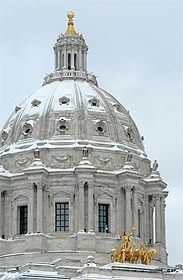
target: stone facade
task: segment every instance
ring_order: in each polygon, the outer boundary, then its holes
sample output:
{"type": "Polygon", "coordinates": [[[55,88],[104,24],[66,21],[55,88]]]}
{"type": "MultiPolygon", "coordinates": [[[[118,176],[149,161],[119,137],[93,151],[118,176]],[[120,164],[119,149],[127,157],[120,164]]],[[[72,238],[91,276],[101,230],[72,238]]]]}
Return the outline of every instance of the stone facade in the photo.
{"type": "Polygon", "coordinates": [[[29,97],[16,108],[1,131],[0,140],[0,213],[0,266],[6,266],[9,259],[6,254],[15,254],[10,262],[12,266],[24,265],[24,258],[20,258],[19,253],[25,254],[26,261],[38,259],[33,252],[45,252],[42,256],[42,261],[54,261],[60,251],[60,256],[68,255],[67,252],[83,252],[83,258],[79,254],[80,263],[84,263],[89,252],[95,255],[96,260],[102,264],[107,264],[110,260],[109,254],[112,248],[121,244],[120,234],[126,231],[131,232],[132,225],[136,227],[133,238],[138,248],[142,240],[148,248],[153,247],[158,250],[153,263],[167,266],[167,260],[165,230],[165,199],[168,194],[165,190],[167,184],[161,179],[156,160],[153,167],[144,150],[142,139],[137,128],[128,111],[112,96],[98,86],[95,75],[88,73],[86,60],[88,48],[82,36],[78,34],[70,36],[66,34],[59,37],[54,47],[55,57],[55,71],[45,77],[43,87],[29,97]],[[65,207],[64,218],[57,219],[62,212],[56,207],[65,207]],[[105,209],[105,214],[100,214],[101,209],[105,209]],[[64,226],[57,226],[63,222],[64,226]]]}

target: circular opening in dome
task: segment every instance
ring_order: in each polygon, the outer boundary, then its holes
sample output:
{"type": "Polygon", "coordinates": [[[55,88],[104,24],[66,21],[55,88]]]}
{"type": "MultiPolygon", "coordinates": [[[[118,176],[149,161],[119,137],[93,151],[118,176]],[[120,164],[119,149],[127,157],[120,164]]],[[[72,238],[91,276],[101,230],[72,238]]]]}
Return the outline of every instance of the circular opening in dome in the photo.
{"type": "Polygon", "coordinates": [[[27,134],[31,133],[31,129],[29,128],[28,127],[25,131],[26,135],[27,134]]]}
{"type": "Polygon", "coordinates": [[[60,131],[64,131],[68,128],[64,125],[62,125],[59,127],[60,131]]]}
{"type": "Polygon", "coordinates": [[[104,129],[100,126],[98,126],[97,129],[100,133],[103,133],[104,131],[104,129]]]}

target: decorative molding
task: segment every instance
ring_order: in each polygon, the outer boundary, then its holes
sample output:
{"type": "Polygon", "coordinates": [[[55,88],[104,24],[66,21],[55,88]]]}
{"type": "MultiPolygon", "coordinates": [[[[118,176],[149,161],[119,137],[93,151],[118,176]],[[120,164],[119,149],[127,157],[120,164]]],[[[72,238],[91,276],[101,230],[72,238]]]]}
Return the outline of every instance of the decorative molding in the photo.
{"type": "Polygon", "coordinates": [[[68,160],[73,156],[66,154],[61,154],[58,156],[52,155],[53,158],[57,161],[61,163],[63,163],[63,162],[68,160]]]}
{"type": "Polygon", "coordinates": [[[112,159],[104,156],[97,155],[99,156],[95,156],[95,158],[99,160],[102,165],[104,165],[108,163],[110,163],[108,162],[112,159]]]}
{"type": "Polygon", "coordinates": [[[31,102],[33,108],[34,107],[38,107],[41,103],[42,102],[36,99],[35,99],[31,102]]]}
{"type": "Polygon", "coordinates": [[[30,162],[31,164],[31,158],[19,158],[21,159],[17,159],[16,158],[15,163],[17,166],[24,167],[26,165],[30,162]]]}

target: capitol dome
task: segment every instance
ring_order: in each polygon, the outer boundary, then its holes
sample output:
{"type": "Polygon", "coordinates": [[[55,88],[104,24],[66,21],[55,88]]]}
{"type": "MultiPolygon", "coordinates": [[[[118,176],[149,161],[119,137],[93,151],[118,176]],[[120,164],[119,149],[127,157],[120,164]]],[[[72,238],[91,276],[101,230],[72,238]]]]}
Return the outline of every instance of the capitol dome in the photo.
{"type": "Polygon", "coordinates": [[[40,255],[34,252],[45,252],[41,256],[44,261],[57,259],[59,250],[61,256],[67,256],[68,260],[74,255],[79,263],[83,263],[88,253],[95,254],[95,258],[104,264],[108,262],[110,250],[120,243],[120,235],[124,232],[130,232],[132,227],[136,227],[132,238],[138,246],[143,240],[148,248],[155,247],[158,252],[154,259],[154,263],[167,264],[167,259],[165,233],[165,199],[168,193],[164,190],[167,186],[159,174],[157,161],[152,165],[145,152],[141,136],[133,120],[126,109],[111,94],[100,88],[95,75],[87,72],[87,54],[88,48],[82,35],[75,32],[73,20],[73,12],[68,12],[69,21],[67,31],[59,36],[54,47],[55,61],[55,71],[45,76],[42,87],[20,104],[16,106],[14,111],[2,129],[0,136],[0,218],[0,255],[0,264],[5,265],[8,261],[8,254],[15,254],[11,264],[23,263],[23,259],[19,259],[19,253],[30,252],[25,258],[39,259],[40,255]]]}

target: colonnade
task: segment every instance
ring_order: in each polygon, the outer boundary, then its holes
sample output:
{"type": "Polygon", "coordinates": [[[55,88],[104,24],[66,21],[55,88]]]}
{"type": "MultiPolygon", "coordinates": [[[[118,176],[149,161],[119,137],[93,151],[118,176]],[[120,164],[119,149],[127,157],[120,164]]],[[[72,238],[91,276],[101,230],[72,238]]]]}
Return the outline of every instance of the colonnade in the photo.
{"type": "MultiPolygon", "coordinates": [[[[152,195],[144,195],[143,207],[139,204],[138,189],[135,187],[126,187],[123,189],[124,193],[124,198],[119,190],[118,196],[109,201],[105,202],[110,206],[110,227],[109,232],[120,234],[122,229],[127,232],[131,232],[131,227],[134,225],[137,229],[135,233],[136,237],[140,231],[140,238],[148,243],[154,243],[152,242],[166,244],[165,235],[165,195],[158,194],[152,195]],[[155,220],[153,220],[153,216],[155,216],[155,220]],[[125,209],[124,214],[122,209],[125,209]]],[[[69,213],[70,225],[69,230],[83,230],[87,227],[88,231],[98,231],[98,203],[101,202],[94,198],[96,195],[94,190],[93,181],[83,182],[85,181],[80,181],[78,185],[78,190],[74,200],[79,200],[76,204],[74,201],[73,194],[69,199],[69,213]],[[85,187],[87,187],[87,209],[85,206],[85,187]],[[87,226],[86,223],[85,211],[87,211],[87,226]]],[[[55,229],[55,209],[51,206],[48,207],[48,204],[53,205],[55,201],[48,201],[48,191],[44,197],[45,186],[42,182],[38,182],[29,184],[28,209],[28,232],[42,232],[50,224],[50,228],[53,232],[55,229]],[[47,225],[43,227],[44,220],[43,211],[43,203],[46,203],[46,212],[48,210],[47,225]],[[50,209],[52,214],[48,214],[50,209]]],[[[2,200],[2,191],[0,188],[0,236],[4,235],[3,224],[3,215],[8,213],[2,213],[3,209],[2,200]]],[[[13,222],[12,224],[15,228],[7,232],[14,234],[17,234],[17,223],[15,223],[16,218],[14,212],[13,217],[13,222]]],[[[9,210],[16,212],[15,209],[17,205],[12,206],[14,210],[9,210]]]]}
{"type": "Polygon", "coordinates": [[[82,48],[82,46],[76,47],[74,46],[70,48],[67,48],[65,45],[63,48],[59,47],[55,48],[54,52],[55,58],[55,70],[65,70],[69,68],[70,65],[70,69],[68,70],[78,70],[87,71],[87,50],[86,48],[82,48]],[[70,63],[69,60],[69,54],[70,56],[70,63]]]}

